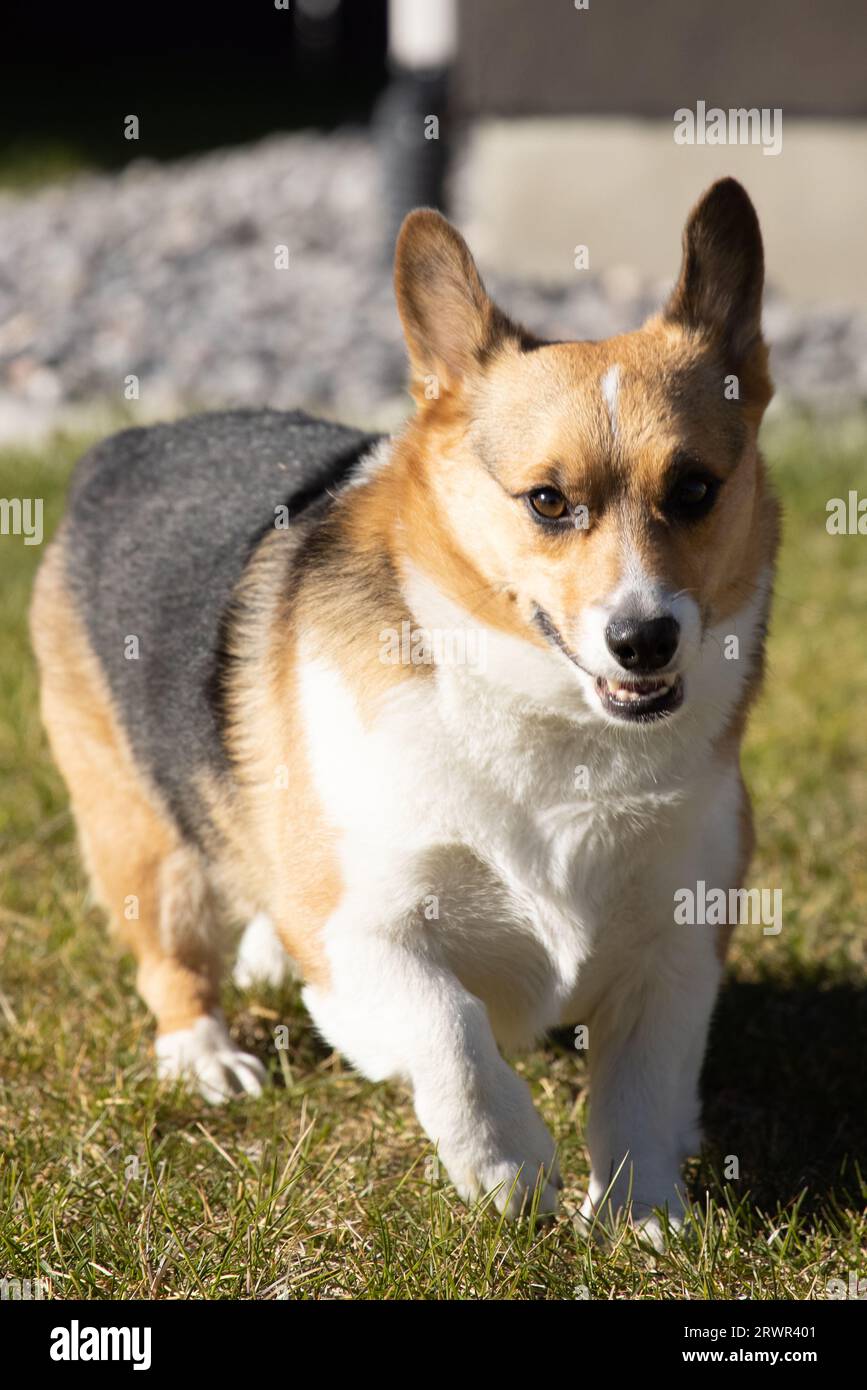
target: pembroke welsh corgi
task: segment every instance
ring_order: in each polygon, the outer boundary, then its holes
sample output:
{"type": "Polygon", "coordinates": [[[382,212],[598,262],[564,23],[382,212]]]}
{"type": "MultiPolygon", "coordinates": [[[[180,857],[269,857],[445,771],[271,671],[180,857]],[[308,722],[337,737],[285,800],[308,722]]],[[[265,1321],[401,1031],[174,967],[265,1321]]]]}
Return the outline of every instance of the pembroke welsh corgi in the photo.
{"type": "Polygon", "coordinates": [[[420,209],[406,218],[396,248],[395,280],[417,411],[397,437],[386,439],[293,413],[230,411],[122,433],[93,448],[76,469],[66,517],[39,573],[32,613],[45,725],[68,786],[93,889],[138,963],[138,988],[156,1018],[159,1075],[192,1077],[210,1100],[261,1089],[263,1065],[234,1045],[220,1011],[223,920],[250,921],[238,959],[244,979],[296,963],[315,1027],[370,1079],[405,1078],[420,1122],[465,1200],[491,1192],[500,1211],[554,1210],[559,1182],[554,1144],[524,1083],[502,1056],[560,1025],[584,1025],[589,1049],[591,1185],[582,1212],[587,1222],[623,1213],[653,1238],[683,1217],[680,1162],[699,1145],[699,1075],[729,932],[675,921],[675,894],[698,883],[739,886],[752,849],[751,813],[739,766],[739,742],[761,676],[779,512],[757,448],[757,429],[772,392],[760,322],[764,256],[756,213],[742,186],[727,178],[704,194],[685,225],[681,276],[664,309],[638,330],[600,342],[547,342],[516,325],[488,298],[465,241],[439,213],[420,209]]]}

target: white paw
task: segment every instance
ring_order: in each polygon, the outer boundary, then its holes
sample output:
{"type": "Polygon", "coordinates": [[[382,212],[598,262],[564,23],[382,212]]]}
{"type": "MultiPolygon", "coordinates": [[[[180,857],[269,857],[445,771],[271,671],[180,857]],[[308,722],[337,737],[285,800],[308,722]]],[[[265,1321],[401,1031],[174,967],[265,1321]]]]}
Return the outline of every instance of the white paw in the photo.
{"type": "Polygon", "coordinates": [[[684,1220],[683,1206],[681,1202],[678,1210],[671,1210],[667,1205],[665,1209],[666,1215],[665,1221],[656,1213],[643,1217],[633,1217],[631,1224],[643,1240],[650,1244],[657,1253],[663,1253],[667,1247],[671,1237],[675,1237],[683,1230],[684,1220]]]}
{"type": "Polygon", "coordinates": [[[234,982],[243,990],[258,984],[281,986],[293,973],[292,962],[275,931],[271,920],[265,913],[257,913],[246,926],[240,940],[233,975],[234,982]]]}
{"type": "Polygon", "coordinates": [[[556,1212],[561,1182],[556,1161],[556,1144],[533,1106],[527,1086],[511,1069],[505,1068],[510,1081],[502,1083],[491,1111],[467,1119],[460,1136],[440,1137],[439,1154],[459,1195],[469,1204],[492,1192],[494,1206],[510,1220],[530,1212],[538,1188],[537,1210],[542,1215],[556,1212]]]}
{"type": "Polygon", "coordinates": [[[673,1187],[669,1195],[656,1202],[634,1199],[625,1201],[616,1206],[599,1183],[591,1182],[591,1188],[584,1200],[575,1221],[576,1228],[583,1234],[605,1244],[615,1232],[618,1225],[625,1222],[659,1253],[665,1250],[668,1236],[677,1235],[682,1229],[686,1215],[684,1200],[677,1188],[673,1187]]]}
{"type": "Polygon", "coordinates": [[[156,1039],[157,1072],[161,1081],[182,1078],[192,1082],[210,1104],[219,1104],[242,1094],[259,1095],[267,1079],[265,1068],[257,1058],[240,1050],[232,1041],[222,1019],[211,1016],[202,1016],[189,1028],[161,1035],[156,1039]]]}
{"type": "Polygon", "coordinates": [[[453,1166],[449,1164],[449,1173],[461,1198],[469,1204],[489,1193],[493,1193],[493,1205],[510,1220],[529,1214],[533,1207],[536,1188],[540,1190],[536,1209],[539,1214],[553,1214],[557,1211],[560,1180],[553,1153],[549,1152],[546,1157],[536,1153],[531,1157],[492,1157],[476,1164],[455,1176],[453,1166]]]}

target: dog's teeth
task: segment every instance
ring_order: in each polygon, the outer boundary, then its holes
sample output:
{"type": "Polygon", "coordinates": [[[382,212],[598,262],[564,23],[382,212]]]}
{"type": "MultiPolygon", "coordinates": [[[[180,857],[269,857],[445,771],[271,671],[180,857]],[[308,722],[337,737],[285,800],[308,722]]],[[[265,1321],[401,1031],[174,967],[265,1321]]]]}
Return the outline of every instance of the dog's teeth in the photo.
{"type": "Polygon", "coordinates": [[[641,691],[637,688],[625,685],[609,680],[606,681],[608,692],[615,698],[622,701],[629,701],[641,698],[641,691]]]}
{"type": "Polygon", "coordinates": [[[662,694],[671,688],[677,678],[673,676],[665,676],[658,679],[639,681],[630,684],[606,678],[604,684],[608,694],[619,702],[628,702],[637,701],[652,695],[662,694]]]}

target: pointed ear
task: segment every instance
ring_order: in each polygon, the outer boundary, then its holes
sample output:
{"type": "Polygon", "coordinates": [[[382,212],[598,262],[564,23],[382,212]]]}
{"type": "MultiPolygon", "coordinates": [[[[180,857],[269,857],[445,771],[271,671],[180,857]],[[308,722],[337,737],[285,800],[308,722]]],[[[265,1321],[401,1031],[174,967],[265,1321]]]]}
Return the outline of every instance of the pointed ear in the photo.
{"type": "Polygon", "coordinates": [[[713,184],[704,194],[688,217],[683,236],[683,257],[679,280],[664,310],[664,318],[718,341],[726,362],[736,369],[743,366],[758,348],[762,348],[761,311],[764,271],[763,245],[756,211],[743,186],[729,177],[713,184]]]}
{"type": "Polygon", "coordinates": [[[527,337],[493,303],[487,295],[466,242],[448,221],[432,209],[418,209],[405,217],[397,242],[395,260],[395,287],[397,304],[408,349],[414,385],[418,393],[424,378],[435,377],[440,388],[450,389],[481,365],[487,355],[509,336],[521,341],[527,337]]]}

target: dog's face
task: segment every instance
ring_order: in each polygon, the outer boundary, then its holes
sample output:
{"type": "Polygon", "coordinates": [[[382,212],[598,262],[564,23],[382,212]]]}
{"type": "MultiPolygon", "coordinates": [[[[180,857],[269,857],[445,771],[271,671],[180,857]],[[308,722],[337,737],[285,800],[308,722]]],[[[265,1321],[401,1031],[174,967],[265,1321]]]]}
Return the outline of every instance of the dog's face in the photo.
{"type": "Polygon", "coordinates": [[[689,670],[709,629],[747,603],[770,546],[755,435],[771,392],[761,334],[762,248],[756,215],[744,190],[726,180],[706,193],[686,224],[681,278],[664,312],[638,331],[598,343],[540,343],[510,323],[487,297],[464,242],[445,220],[430,211],[410,215],[397,246],[396,285],[421,410],[410,434],[424,455],[437,509],[459,554],[471,563],[442,566],[442,541],[435,547],[453,597],[477,609],[464,587],[488,585],[498,624],[571,662],[590,708],[609,721],[647,725],[677,712],[689,697],[689,670]]]}

